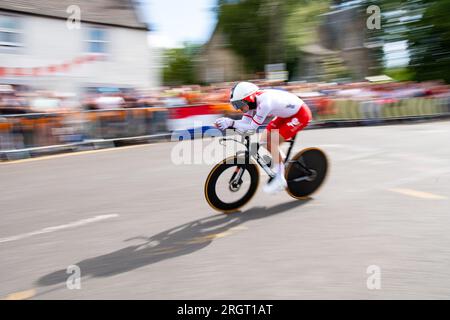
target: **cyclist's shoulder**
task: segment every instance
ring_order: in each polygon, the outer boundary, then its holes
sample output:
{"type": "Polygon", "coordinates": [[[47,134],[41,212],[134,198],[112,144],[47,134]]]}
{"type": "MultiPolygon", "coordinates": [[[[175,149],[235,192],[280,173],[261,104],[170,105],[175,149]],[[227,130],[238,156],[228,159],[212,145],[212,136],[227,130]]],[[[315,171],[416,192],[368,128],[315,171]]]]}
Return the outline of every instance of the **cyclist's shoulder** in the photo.
{"type": "Polygon", "coordinates": [[[284,89],[272,88],[268,89],[261,90],[260,97],[268,98],[273,97],[275,98],[278,97],[293,97],[291,96],[297,97],[295,94],[284,89]]]}
{"type": "Polygon", "coordinates": [[[274,103],[278,102],[283,103],[286,101],[301,100],[297,95],[288,91],[280,89],[265,89],[259,97],[259,100],[264,103],[269,103],[273,102],[274,103]]]}

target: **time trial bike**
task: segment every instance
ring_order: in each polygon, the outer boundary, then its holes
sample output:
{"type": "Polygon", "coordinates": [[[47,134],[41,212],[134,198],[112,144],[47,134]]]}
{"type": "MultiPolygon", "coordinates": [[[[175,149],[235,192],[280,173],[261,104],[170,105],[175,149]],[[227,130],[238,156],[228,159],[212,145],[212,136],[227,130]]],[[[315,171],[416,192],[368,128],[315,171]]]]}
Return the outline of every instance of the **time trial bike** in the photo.
{"type": "MultiPolygon", "coordinates": [[[[205,197],[208,203],[213,209],[226,213],[236,211],[249,202],[256,192],[260,177],[258,166],[266,172],[270,179],[274,178],[275,174],[271,169],[271,156],[260,154],[260,142],[251,142],[250,137],[255,131],[239,132],[235,131],[241,136],[240,141],[234,137],[226,137],[219,140],[220,144],[224,145],[228,142],[235,142],[241,144],[245,147],[244,151],[239,151],[233,156],[227,158],[214,166],[207,177],[204,188],[205,197]]],[[[318,148],[307,148],[300,151],[291,158],[290,157],[295,141],[295,137],[287,142],[290,144],[285,159],[285,175],[287,182],[286,190],[289,195],[297,199],[303,199],[307,198],[317,191],[326,178],[328,170],[328,160],[324,152],[318,148]]]]}

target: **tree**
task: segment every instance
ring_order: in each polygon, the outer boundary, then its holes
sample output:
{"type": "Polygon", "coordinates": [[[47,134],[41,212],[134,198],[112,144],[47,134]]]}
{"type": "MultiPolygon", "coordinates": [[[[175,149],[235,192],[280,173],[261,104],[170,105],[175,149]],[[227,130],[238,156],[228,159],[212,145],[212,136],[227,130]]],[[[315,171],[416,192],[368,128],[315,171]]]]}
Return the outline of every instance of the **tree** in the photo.
{"type": "Polygon", "coordinates": [[[364,2],[379,5],[383,14],[382,29],[374,33],[374,39],[378,39],[384,44],[401,41],[406,41],[408,45],[407,52],[409,56],[409,65],[404,68],[397,68],[393,70],[387,70],[387,73],[395,74],[397,79],[411,79],[419,81],[430,80],[444,80],[450,83],[450,20],[446,17],[450,9],[450,0],[417,0],[413,1],[403,0],[368,0],[364,2]]]}
{"type": "Polygon", "coordinates": [[[423,1],[424,7],[424,13],[421,19],[414,23],[408,37],[411,58],[409,66],[415,75],[415,79],[420,81],[427,80],[441,79],[450,84],[450,19],[448,19],[448,12],[450,12],[450,0],[423,1]]]}
{"type": "Polygon", "coordinates": [[[218,10],[218,28],[221,28],[227,37],[231,48],[238,54],[244,58],[247,71],[252,72],[262,71],[266,62],[267,64],[267,44],[269,41],[269,26],[267,17],[270,12],[267,10],[265,1],[257,0],[246,0],[241,2],[231,1],[221,1],[218,10]]]}
{"type": "Polygon", "coordinates": [[[289,72],[291,75],[296,73],[296,70],[302,58],[302,47],[319,42],[319,37],[318,28],[321,22],[321,15],[329,10],[330,0],[303,0],[293,2],[289,7],[289,11],[284,22],[283,29],[283,36],[285,51],[285,60],[287,64],[289,72]]]}
{"type": "Polygon", "coordinates": [[[197,83],[194,61],[194,58],[198,51],[200,47],[196,45],[187,44],[182,48],[175,48],[166,50],[164,57],[163,80],[165,85],[174,85],[193,84],[197,83]]]}
{"type": "Polygon", "coordinates": [[[217,9],[218,17],[218,25],[228,37],[230,47],[238,54],[244,58],[248,71],[252,73],[264,70],[264,65],[268,63],[279,63],[283,62],[287,64],[288,70],[294,68],[299,57],[301,44],[314,39],[315,35],[315,28],[320,21],[319,14],[326,12],[331,0],[245,0],[239,1],[221,0],[217,9]]]}

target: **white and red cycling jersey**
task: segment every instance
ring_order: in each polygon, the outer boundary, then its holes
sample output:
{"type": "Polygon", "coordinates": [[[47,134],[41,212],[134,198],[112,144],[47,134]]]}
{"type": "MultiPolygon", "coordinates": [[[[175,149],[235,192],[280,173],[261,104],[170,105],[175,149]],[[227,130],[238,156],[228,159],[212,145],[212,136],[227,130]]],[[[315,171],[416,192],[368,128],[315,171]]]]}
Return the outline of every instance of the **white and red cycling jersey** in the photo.
{"type": "Polygon", "coordinates": [[[300,98],[293,94],[286,91],[271,89],[258,91],[256,94],[257,109],[249,111],[245,113],[240,121],[235,121],[234,128],[244,130],[256,129],[263,124],[267,117],[276,117],[268,124],[267,129],[270,131],[278,128],[280,135],[287,139],[292,138],[295,134],[306,126],[312,118],[311,113],[308,107],[300,98]]]}

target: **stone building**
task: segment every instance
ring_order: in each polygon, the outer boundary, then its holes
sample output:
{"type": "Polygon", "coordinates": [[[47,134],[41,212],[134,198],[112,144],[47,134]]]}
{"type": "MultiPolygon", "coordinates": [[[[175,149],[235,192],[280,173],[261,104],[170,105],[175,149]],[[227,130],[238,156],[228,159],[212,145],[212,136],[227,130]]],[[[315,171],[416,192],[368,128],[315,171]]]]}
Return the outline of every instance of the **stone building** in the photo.
{"type": "Polygon", "coordinates": [[[322,15],[324,21],[319,28],[320,37],[322,46],[330,50],[339,51],[341,58],[355,80],[359,80],[363,79],[367,76],[372,75],[376,73],[376,67],[377,63],[375,53],[376,48],[368,46],[368,30],[366,26],[366,21],[367,17],[364,8],[358,5],[350,6],[338,7],[331,11],[322,15]]]}
{"type": "Polygon", "coordinates": [[[198,79],[204,83],[212,83],[233,81],[246,79],[248,77],[245,72],[243,59],[236,54],[228,45],[228,42],[224,33],[217,26],[210,39],[203,47],[199,54],[196,62],[198,75],[198,79]]]}

